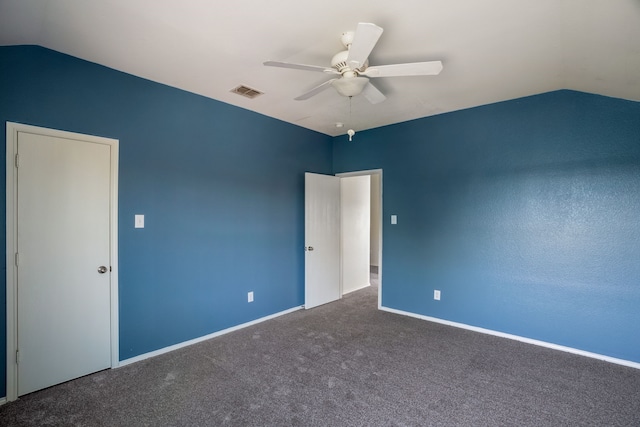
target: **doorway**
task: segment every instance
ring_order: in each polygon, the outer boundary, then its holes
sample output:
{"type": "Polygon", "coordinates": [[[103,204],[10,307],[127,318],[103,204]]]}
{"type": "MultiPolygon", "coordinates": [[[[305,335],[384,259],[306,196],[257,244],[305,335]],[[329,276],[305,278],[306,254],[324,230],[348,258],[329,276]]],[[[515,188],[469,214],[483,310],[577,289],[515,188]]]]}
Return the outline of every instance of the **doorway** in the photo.
{"type": "Polygon", "coordinates": [[[341,298],[343,294],[370,285],[372,265],[377,268],[377,280],[378,308],[381,308],[382,280],[382,169],[337,174],[336,176],[305,173],[305,308],[309,309],[341,298]],[[368,232],[366,245],[356,245],[345,249],[343,236],[346,229],[353,225],[346,225],[342,219],[347,204],[359,204],[348,197],[343,197],[343,187],[341,183],[351,177],[369,178],[365,186],[367,194],[360,193],[351,197],[366,199],[374,209],[370,208],[366,219],[368,232]],[[353,285],[345,286],[345,270],[352,267],[352,262],[357,262],[358,274],[353,285]],[[370,180],[374,182],[373,191],[369,184],[370,180]],[[354,250],[359,251],[355,256],[350,252],[354,250]]]}
{"type": "Polygon", "coordinates": [[[109,139],[12,123],[7,124],[7,400],[14,400],[19,396],[103,369],[118,366],[117,328],[117,176],[118,140],[109,139]]]}
{"type": "Polygon", "coordinates": [[[342,179],[343,184],[342,201],[342,221],[343,225],[342,236],[342,294],[361,289],[364,277],[370,286],[376,286],[378,290],[378,309],[381,305],[382,283],[382,169],[335,174],[342,179]],[[363,229],[363,223],[366,223],[366,233],[363,229]]]}

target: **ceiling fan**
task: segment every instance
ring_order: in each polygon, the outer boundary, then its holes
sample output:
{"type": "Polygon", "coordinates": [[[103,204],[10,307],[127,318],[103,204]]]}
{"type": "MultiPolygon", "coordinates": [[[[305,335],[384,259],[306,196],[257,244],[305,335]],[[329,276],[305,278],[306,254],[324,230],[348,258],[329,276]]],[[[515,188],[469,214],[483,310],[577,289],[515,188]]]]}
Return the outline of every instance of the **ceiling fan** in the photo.
{"type": "Polygon", "coordinates": [[[443,67],[441,61],[435,61],[373,66],[369,65],[368,58],[384,30],[372,23],[359,23],[355,32],[346,32],[342,34],[341,40],[346,49],[334,55],[331,61],[331,67],[326,67],[274,61],[266,61],[263,65],[278,67],[320,72],[339,76],[326,81],[305,93],[295,98],[295,100],[305,100],[332,86],[343,96],[350,97],[361,94],[372,104],[380,103],[386,99],[385,95],[381,92],[370,82],[368,78],[410,76],[436,75],[440,73],[443,67]]]}

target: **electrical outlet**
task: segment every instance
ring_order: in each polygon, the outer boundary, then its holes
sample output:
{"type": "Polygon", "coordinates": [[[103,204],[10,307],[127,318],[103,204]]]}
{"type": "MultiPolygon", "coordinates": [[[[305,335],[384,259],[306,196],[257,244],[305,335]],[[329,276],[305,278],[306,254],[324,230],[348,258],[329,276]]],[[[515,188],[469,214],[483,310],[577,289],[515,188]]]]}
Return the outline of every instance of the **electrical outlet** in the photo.
{"type": "Polygon", "coordinates": [[[249,292],[248,293],[248,302],[250,303],[254,301],[254,293],[255,292],[251,291],[249,292]]]}
{"type": "Polygon", "coordinates": [[[439,290],[434,290],[434,300],[438,300],[438,302],[441,298],[441,291],[439,290]]]}

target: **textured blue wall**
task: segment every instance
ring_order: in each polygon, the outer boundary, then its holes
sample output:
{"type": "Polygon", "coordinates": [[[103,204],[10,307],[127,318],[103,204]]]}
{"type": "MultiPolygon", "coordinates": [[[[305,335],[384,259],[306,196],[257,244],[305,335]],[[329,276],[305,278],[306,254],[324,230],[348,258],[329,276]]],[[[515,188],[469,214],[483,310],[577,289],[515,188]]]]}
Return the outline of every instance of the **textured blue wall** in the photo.
{"type": "MultiPolygon", "coordinates": [[[[304,278],[304,171],[331,173],[331,137],[212,100],[128,75],[39,47],[0,47],[0,122],[10,121],[120,139],[119,226],[120,358],[125,359],[304,304],[304,278]],[[133,229],[134,214],[145,214],[145,229],[133,229]],[[247,291],[255,291],[255,303],[246,304],[247,291]]],[[[0,367],[5,366],[5,230],[2,226],[2,287],[0,291],[0,367]]],[[[5,189],[5,148],[0,151],[0,188],[5,189]]],[[[0,368],[0,396],[4,396],[5,370],[0,368]]],[[[5,219],[4,195],[0,211],[5,219]]]]}
{"type": "Polygon", "coordinates": [[[352,144],[344,137],[334,138],[334,172],[383,168],[383,304],[387,307],[554,343],[640,363],[640,150],[640,103],[568,91],[560,91],[437,116],[358,133],[352,144]],[[433,289],[442,290],[442,301],[433,301],[433,289]],[[398,225],[389,225],[390,214],[398,214],[398,225]]]}
{"type": "MultiPolygon", "coordinates": [[[[640,316],[640,104],[565,90],[358,133],[352,144],[343,137],[333,139],[334,172],[384,168],[384,284],[383,305],[640,362],[640,344],[637,333],[640,316]],[[432,301],[433,289],[442,289],[442,302],[432,301]],[[397,226],[387,225],[391,213],[400,216],[397,226]]],[[[332,156],[328,137],[231,106],[150,82],[38,47],[0,47],[0,122],[11,121],[120,139],[120,347],[124,359],[303,304],[303,171],[330,173],[332,156]],[[145,213],[145,230],[133,230],[133,214],[145,213]],[[256,302],[246,304],[246,291],[256,291],[256,302]]],[[[5,288],[0,291],[0,366],[5,366],[5,288]]],[[[5,149],[0,150],[0,188],[5,188],[5,149]]],[[[5,371],[0,368],[0,395],[4,395],[5,371]]],[[[6,266],[2,243],[2,282],[6,266]]],[[[4,224],[4,196],[0,213],[4,224]]]]}

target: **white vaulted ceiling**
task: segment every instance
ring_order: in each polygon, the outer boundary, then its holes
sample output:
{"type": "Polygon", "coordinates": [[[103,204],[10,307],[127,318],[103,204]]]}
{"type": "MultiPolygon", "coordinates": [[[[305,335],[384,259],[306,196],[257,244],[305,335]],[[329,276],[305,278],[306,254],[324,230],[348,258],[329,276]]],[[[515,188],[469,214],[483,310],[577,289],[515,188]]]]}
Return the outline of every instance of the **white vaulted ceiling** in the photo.
{"type": "Polygon", "coordinates": [[[205,0],[0,0],[0,45],[35,44],[254,111],[330,135],[345,134],[346,128],[335,128],[338,121],[358,131],[413,119],[559,89],[569,89],[640,101],[640,0],[367,0],[277,1],[239,0],[224,2],[205,0]],[[350,116],[349,100],[331,88],[303,102],[293,99],[330,77],[319,73],[262,66],[266,60],[329,66],[331,57],[342,49],[340,33],[355,29],[358,22],[372,22],[385,29],[369,60],[376,65],[441,60],[445,68],[439,76],[384,78],[375,79],[376,86],[388,97],[386,101],[373,106],[360,96],[353,97],[350,116]],[[229,92],[240,83],[266,93],[253,101],[229,92]]]}

